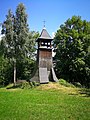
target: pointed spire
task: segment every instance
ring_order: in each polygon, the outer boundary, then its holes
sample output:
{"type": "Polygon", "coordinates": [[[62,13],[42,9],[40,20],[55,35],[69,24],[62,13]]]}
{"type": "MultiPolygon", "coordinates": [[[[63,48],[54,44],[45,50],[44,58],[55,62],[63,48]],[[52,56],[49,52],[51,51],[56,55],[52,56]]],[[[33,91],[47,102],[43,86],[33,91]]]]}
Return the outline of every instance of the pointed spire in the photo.
{"type": "Polygon", "coordinates": [[[44,27],[41,33],[40,38],[47,39],[52,39],[50,35],[48,33],[45,27],[44,27]]]}
{"type": "Polygon", "coordinates": [[[43,28],[41,33],[40,36],[36,41],[37,42],[42,39],[43,40],[51,40],[49,41],[53,40],[47,31],[45,27],[45,26],[44,24],[44,28],[43,28]]]}

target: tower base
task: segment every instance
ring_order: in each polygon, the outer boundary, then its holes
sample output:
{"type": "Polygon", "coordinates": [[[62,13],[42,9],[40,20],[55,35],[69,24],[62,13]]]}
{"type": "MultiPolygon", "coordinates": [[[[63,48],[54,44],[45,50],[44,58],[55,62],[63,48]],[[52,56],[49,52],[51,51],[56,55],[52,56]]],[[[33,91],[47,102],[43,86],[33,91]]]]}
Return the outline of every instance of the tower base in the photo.
{"type": "Polygon", "coordinates": [[[47,68],[41,68],[37,69],[37,70],[34,76],[35,77],[32,77],[30,81],[33,82],[33,81],[38,82],[42,84],[43,83],[49,83],[49,81],[52,81],[57,82],[58,80],[55,73],[54,68],[51,68],[51,71],[48,71],[47,68]]]}

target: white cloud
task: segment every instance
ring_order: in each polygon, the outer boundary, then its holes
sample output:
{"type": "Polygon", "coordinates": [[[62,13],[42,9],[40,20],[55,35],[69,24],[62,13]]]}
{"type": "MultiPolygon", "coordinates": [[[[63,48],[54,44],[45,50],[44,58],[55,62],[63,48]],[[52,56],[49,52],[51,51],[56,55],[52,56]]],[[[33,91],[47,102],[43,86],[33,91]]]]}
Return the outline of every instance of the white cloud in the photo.
{"type": "Polygon", "coordinates": [[[52,32],[52,38],[56,37],[55,36],[55,32],[52,32]]]}
{"type": "Polygon", "coordinates": [[[4,35],[1,35],[0,33],[0,42],[1,40],[4,35]]]}
{"type": "Polygon", "coordinates": [[[2,38],[2,35],[0,35],[0,42],[2,38]]]}
{"type": "Polygon", "coordinates": [[[1,40],[4,35],[1,34],[1,26],[0,29],[0,42],[1,40]]]}
{"type": "Polygon", "coordinates": [[[53,58],[56,54],[56,52],[52,52],[52,56],[53,58]]]}
{"type": "Polygon", "coordinates": [[[1,30],[2,28],[0,26],[0,33],[1,35],[1,30]]]}
{"type": "MultiPolygon", "coordinates": [[[[55,32],[52,32],[52,38],[56,37],[55,36],[55,32]]],[[[55,52],[54,53],[52,49],[52,57],[54,57],[56,53],[55,52]]]]}
{"type": "Polygon", "coordinates": [[[1,32],[1,26],[0,29],[0,41],[2,37],[1,32]]]}
{"type": "Polygon", "coordinates": [[[56,54],[56,52],[53,52],[54,48],[52,50],[52,56],[53,58],[56,54]]]}

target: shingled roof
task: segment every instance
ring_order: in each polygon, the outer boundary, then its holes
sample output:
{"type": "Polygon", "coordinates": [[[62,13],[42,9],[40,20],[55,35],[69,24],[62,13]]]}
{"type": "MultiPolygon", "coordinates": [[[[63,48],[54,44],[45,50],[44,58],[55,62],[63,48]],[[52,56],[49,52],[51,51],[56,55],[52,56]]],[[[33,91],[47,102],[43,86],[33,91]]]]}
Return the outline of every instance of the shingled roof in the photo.
{"type": "Polygon", "coordinates": [[[41,39],[50,40],[52,40],[51,36],[50,36],[45,27],[42,29],[42,31],[40,37],[35,41],[37,41],[41,39]]]}

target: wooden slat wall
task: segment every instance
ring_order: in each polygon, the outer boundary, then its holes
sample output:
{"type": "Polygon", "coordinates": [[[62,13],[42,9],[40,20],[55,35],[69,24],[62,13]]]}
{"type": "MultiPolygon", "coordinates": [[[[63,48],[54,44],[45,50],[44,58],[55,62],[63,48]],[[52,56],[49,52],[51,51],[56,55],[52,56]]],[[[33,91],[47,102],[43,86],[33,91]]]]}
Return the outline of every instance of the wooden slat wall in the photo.
{"type": "Polygon", "coordinates": [[[51,58],[52,56],[52,52],[50,51],[40,51],[39,55],[41,55],[38,57],[43,58],[51,58]]]}

